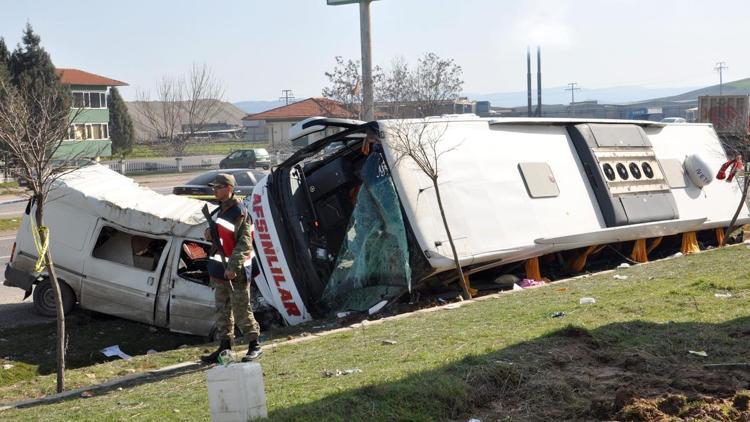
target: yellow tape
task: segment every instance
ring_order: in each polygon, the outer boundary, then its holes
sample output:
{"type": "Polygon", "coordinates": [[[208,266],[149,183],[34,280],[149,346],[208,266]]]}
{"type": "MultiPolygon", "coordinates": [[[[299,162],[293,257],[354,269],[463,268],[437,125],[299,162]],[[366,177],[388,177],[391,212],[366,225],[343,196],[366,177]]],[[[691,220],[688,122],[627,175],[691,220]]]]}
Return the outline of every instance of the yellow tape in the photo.
{"type": "Polygon", "coordinates": [[[33,215],[29,214],[33,241],[38,254],[38,258],[35,264],[34,271],[38,273],[42,272],[46,266],[44,262],[45,257],[49,244],[49,230],[46,226],[37,227],[35,220],[33,215]],[[44,239],[44,244],[41,240],[42,236],[44,239]]]}

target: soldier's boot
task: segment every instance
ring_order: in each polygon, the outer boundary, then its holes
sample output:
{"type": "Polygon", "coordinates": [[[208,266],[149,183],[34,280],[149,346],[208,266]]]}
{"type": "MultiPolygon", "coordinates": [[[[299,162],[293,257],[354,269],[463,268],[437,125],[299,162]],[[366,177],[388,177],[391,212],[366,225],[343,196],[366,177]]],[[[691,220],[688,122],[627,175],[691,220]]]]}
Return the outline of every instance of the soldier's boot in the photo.
{"type": "Polygon", "coordinates": [[[260,357],[263,354],[260,344],[259,340],[255,340],[248,343],[248,350],[246,354],[242,359],[242,362],[249,362],[254,360],[260,357]]]}
{"type": "Polygon", "coordinates": [[[222,339],[218,348],[218,349],[210,354],[201,356],[200,358],[203,363],[217,363],[219,355],[226,350],[231,350],[233,345],[231,339],[222,339]]]}

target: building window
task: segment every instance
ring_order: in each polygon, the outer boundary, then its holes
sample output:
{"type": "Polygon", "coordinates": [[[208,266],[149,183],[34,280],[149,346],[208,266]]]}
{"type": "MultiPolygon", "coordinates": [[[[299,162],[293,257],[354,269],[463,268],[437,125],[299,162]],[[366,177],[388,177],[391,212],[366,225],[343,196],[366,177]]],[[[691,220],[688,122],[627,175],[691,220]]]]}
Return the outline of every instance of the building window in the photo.
{"type": "Polygon", "coordinates": [[[95,123],[93,124],[76,124],[70,125],[67,139],[72,140],[90,140],[109,139],[108,124],[104,123],[104,124],[95,123]]]}
{"type": "Polygon", "coordinates": [[[106,92],[73,92],[73,108],[107,108],[106,92]]]}

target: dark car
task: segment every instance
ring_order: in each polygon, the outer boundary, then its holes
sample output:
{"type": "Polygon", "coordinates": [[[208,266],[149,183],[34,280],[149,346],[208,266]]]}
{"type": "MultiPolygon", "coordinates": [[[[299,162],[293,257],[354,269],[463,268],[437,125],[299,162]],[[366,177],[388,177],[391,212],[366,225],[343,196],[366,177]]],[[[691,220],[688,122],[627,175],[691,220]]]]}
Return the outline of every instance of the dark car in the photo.
{"type": "Polygon", "coordinates": [[[266,149],[260,148],[254,149],[245,149],[233,151],[219,162],[219,168],[251,168],[261,167],[266,170],[270,168],[270,156],[266,149]]]}
{"type": "Polygon", "coordinates": [[[213,196],[213,190],[208,184],[213,181],[218,173],[227,173],[234,176],[237,184],[234,193],[245,196],[250,194],[257,181],[264,177],[266,173],[259,171],[245,168],[243,169],[230,169],[214,170],[203,173],[187,182],[185,185],[177,186],[173,188],[173,194],[180,195],[209,196],[213,196]]]}

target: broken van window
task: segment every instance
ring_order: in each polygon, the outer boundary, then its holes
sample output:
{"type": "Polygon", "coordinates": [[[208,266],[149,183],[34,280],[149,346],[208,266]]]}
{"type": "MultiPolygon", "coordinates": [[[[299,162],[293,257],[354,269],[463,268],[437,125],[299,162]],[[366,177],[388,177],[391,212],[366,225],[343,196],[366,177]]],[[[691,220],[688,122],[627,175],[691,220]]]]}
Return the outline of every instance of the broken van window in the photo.
{"type": "Polygon", "coordinates": [[[177,271],[179,276],[189,281],[205,285],[209,285],[209,276],[207,267],[208,259],[208,252],[211,245],[190,241],[184,241],[181,247],[180,258],[177,271]]]}
{"type": "Polygon", "coordinates": [[[356,197],[356,203],[348,224],[344,241],[337,256],[336,265],[322,296],[323,302],[331,309],[340,310],[365,311],[381,301],[395,298],[411,288],[411,272],[406,231],[398,197],[382,154],[373,152],[367,159],[362,169],[361,177],[363,181],[356,197]]]}
{"type": "Polygon", "coordinates": [[[166,240],[151,238],[143,236],[126,233],[109,226],[104,226],[101,231],[97,239],[92,255],[93,257],[149,271],[154,271],[158,265],[161,255],[166,244],[166,240]]]}

